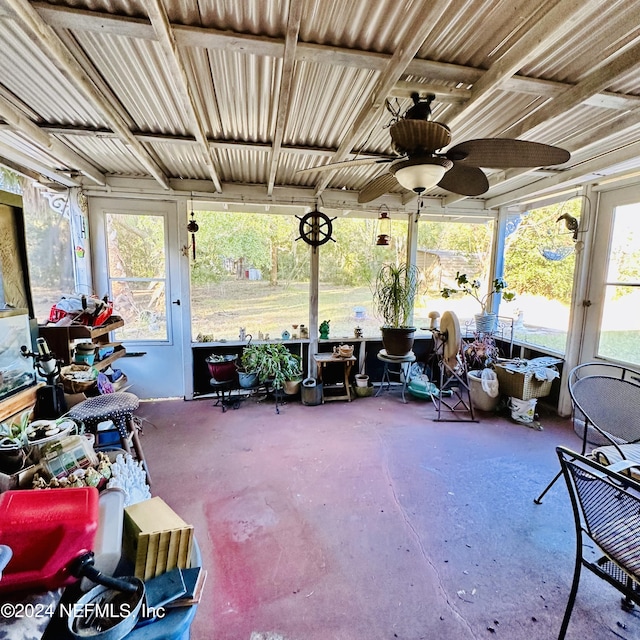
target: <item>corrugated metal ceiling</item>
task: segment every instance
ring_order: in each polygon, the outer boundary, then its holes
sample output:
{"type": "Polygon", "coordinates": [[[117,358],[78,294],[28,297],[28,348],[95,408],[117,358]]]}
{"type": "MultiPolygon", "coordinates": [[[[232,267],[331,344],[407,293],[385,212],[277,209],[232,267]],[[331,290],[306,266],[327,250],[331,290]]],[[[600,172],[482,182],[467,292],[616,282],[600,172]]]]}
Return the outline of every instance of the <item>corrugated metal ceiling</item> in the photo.
{"type": "MultiPolygon", "coordinates": [[[[640,1],[550,0],[254,0],[204,0],[150,1],[73,0],[49,3],[3,0],[0,10],[0,157],[14,168],[21,154],[31,157],[30,174],[35,164],[46,168],[46,179],[77,180],[90,186],[114,176],[154,177],[158,189],[180,189],[180,180],[200,181],[202,192],[219,190],[232,201],[239,186],[254,185],[257,198],[274,197],[275,187],[288,187],[291,197],[339,197],[360,191],[370,179],[386,170],[378,164],[303,174],[297,172],[334,161],[392,153],[388,126],[392,117],[383,104],[388,97],[401,112],[410,106],[409,91],[436,92],[432,118],[453,124],[453,143],[476,138],[509,136],[511,128],[527,123],[519,138],[563,146],[573,153],[572,161],[556,169],[576,180],[574,165],[590,161],[588,180],[603,153],[601,173],[634,171],[640,164],[633,145],[640,140],[640,65],[632,61],[617,65],[640,50],[640,1]],[[153,7],[157,3],[165,10],[170,29],[168,41],[153,7]],[[538,33],[548,16],[562,16],[547,32],[538,33]],[[531,113],[542,116],[529,127],[531,113]]],[[[541,174],[516,172],[480,197],[487,199],[531,186],[532,193],[545,181],[541,174]]],[[[368,205],[375,211],[382,201],[404,207],[408,194],[399,188],[368,205]]],[[[448,203],[461,198],[436,188],[429,193],[448,203]]],[[[505,173],[487,170],[489,177],[505,173]]]]}

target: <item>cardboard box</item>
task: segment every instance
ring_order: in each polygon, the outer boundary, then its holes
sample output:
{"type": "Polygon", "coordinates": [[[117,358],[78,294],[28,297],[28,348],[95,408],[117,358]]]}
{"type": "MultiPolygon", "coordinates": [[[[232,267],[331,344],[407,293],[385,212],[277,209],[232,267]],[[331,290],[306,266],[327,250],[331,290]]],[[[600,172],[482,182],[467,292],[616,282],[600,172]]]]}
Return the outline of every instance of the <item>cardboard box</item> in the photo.
{"type": "Polygon", "coordinates": [[[190,568],[193,537],[193,526],[189,525],[179,516],[159,497],[154,497],[125,508],[123,546],[124,554],[134,565],[134,573],[136,577],[146,580],[176,568],[190,568]]]}

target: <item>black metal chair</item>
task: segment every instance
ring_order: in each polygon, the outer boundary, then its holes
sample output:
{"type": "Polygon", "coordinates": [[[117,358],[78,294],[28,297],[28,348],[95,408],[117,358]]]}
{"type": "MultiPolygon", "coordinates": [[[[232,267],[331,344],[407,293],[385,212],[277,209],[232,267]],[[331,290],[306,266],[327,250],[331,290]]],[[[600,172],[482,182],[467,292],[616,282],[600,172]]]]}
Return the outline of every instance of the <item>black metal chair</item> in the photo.
{"type": "Polygon", "coordinates": [[[621,607],[629,612],[635,604],[640,604],[640,483],[624,475],[564,447],[558,447],[557,452],[570,495],[576,531],[576,554],[573,580],[567,605],[558,638],[564,640],[576,598],[582,566],[586,568],[619,590],[623,595],[621,607]]]}
{"type": "MultiPolygon", "coordinates": [[[[598,445],[590,454],[603,464],[618,464],[618,470],[624,466],[626,461],[631,463],[640,462],[640,372],[620,365],[595,363],[584,363],[573,368],[569,374],[568,388],[572,400],[574,424],[582,424],[582,443],[581,454],[585,455],[590,446],[590,440],[598,439],[598,445]]],[[[534,502],[540,504],[545,495],[561,475],[560,470],[534,502]]]]}

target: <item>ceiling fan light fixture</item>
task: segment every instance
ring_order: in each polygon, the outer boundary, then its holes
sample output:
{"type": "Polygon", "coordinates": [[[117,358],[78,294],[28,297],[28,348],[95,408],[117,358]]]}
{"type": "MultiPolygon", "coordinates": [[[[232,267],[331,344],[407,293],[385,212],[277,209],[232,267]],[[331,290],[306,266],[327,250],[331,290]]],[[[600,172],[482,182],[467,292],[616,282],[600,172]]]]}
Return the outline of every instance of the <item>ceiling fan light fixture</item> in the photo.
{"type": "Polygon", "coordinates": [[[390,170],[394,175],[399,184],[405,188],[417,193],[421,193],[437,185],[446,173],[453,165],[452,161],[446,158],[430,157],[417,157],[419,158],[406,159],[394,161],[390,167],[390,170]]]}

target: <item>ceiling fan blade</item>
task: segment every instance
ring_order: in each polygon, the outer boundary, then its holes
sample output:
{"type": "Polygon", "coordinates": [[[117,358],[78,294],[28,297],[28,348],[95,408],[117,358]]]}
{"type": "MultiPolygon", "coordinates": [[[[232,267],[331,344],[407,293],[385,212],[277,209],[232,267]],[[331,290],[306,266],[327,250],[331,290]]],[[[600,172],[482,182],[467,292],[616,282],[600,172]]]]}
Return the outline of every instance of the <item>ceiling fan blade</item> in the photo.
{"type": "Polygon", "coordinates": [[[358,203],[367,203],[385,194],[394,188],[398,186],[398,182],[393,174],[387,172],[375,178],[365,185],[358,195],[358,203]]]}
{"type": "Polygon", "coordinates": [[[357,159],[322,165],[317,166],[307,169],[300,170],[295,173],[299,174],[305,174],[328,170],[337,170],[350,167],[374,164],[387,163],[392,161],[397,158],[362,158],[357,159]]]}
{"type": "Polygon", "coordinates": [[[445,173],[444,177],[440,181],[437,186],[457,194],[468,196],[475,196],[483,194],[489,189],[489,184],[486,176],[480,168],[466,165],[454,161],[453,167],[445,173]]]}
{"type": "Polygon", "coordinates": [[[514,139],[502,138],[486,138],[469,140],[453,146],[446,152],[446,156],[452,160],[476,167],[498,168],[535,167],[540,167],[566,163],[570,158],[570,153],[564,149],[550,145],[514,139]]]}

